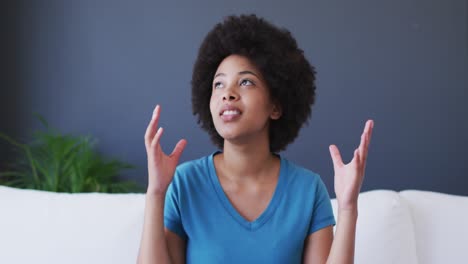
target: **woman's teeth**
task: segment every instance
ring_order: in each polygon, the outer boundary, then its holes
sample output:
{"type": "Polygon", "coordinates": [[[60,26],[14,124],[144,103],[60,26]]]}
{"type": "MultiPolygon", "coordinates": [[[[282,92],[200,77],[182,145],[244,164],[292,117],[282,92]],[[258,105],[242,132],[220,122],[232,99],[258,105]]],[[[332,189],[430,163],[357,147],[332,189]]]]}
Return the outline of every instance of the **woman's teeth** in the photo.
{"type": "Polygon", "coordinates": [[[227,110],[223,112],[222,115],[235,115],[240,114],[239,111],[235,110],[227,110]]]}

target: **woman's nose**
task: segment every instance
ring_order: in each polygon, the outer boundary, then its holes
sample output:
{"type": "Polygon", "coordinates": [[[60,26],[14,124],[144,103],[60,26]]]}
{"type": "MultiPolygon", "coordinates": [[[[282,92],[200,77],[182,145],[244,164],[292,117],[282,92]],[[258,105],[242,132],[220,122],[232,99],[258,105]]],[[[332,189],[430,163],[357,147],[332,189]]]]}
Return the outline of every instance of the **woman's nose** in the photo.
{"type": "Polygon", "coordinates": [[[237,96],[236,96],[232,94],[226,94],[223,96],[223,100],[232,101],[233,101],[237,100],[237,96]]]}
{"type": "Polygon", "coordinates": [[[239,96],[232,88],[228,88],[223,95],[223,101],[236,101],[239,97],[239,96]]]}

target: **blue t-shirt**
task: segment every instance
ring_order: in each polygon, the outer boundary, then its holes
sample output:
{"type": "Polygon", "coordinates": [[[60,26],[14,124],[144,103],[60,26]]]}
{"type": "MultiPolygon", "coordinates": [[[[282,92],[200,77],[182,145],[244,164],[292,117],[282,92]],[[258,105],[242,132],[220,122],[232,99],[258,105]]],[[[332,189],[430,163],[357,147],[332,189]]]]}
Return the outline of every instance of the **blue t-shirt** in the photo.
{"type": "Polygon", "coordinates": [[[329,195],[319,175],[292,163],[280,156],[280,172],[278,182],[272,198],[267,208],[257,219],[251,222],[246,220],[233,206],[225,194],[216,174],[213,157],[217,152],[200,159],[184,163],[178,166],[172,182],[167,190],[164,214],[164,221],[165,227],[186,240],[186,263],[301,263],[304,242],[308,235],[320,229],[335,224],[332,208],[329,195]]]}

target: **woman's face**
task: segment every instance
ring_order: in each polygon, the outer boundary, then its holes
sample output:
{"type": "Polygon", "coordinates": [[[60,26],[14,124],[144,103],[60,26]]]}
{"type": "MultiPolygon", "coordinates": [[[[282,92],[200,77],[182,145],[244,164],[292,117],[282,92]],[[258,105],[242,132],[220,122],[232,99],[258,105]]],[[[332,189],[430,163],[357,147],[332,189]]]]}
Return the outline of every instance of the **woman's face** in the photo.
{"type": "Polygon", "coordinates": [[[210,109],[214,124],[217,131],[225,140],[229,140],[235,142],[245,142],[258,137],[268,137],[269,119],[279,119],[281,113],[279,108],[271,101],[269,91],[260,71],[245,57],[238,55],[230,55],[221,62],[215,74],[212,86],[212,95],[210,101],[210,109]]]}

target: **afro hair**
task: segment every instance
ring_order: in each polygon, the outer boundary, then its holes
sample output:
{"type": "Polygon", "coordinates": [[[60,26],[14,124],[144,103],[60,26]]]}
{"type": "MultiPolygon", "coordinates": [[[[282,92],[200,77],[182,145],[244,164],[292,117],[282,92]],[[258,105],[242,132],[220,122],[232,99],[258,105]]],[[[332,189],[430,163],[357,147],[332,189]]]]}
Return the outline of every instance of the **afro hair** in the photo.
{"type": "Polygon", "coordinates": [[[194,66],[191,83],[192,89],[192,104],[193,114],[198,117],[198,122],[204,130],[208,132],[214,144],[222,150],[225,141],[218,133],[215,128],[209,107],[212,90],[212,84],[214,76],[220,63],[227,57],[234,54],[246,57],[260,70],[266,82],[272,101],[280,105],[283,115],[277,120],[270,120],[269,131],[270,152],[278,152],[284,150],[298,135],[300,129],[311,116],[311,107],[315,100],[315,69],[305,58],[303,50],[298,48],[296,41],[288,30],[279,28],[265,20],[254,15],[227,16],[223,22],[216,24],[212,30],[208,32],[200,47],[194,66]]]}

